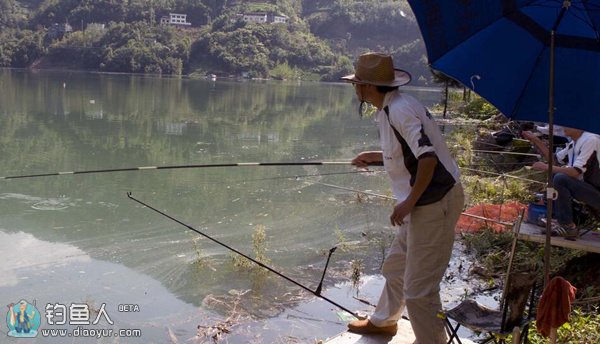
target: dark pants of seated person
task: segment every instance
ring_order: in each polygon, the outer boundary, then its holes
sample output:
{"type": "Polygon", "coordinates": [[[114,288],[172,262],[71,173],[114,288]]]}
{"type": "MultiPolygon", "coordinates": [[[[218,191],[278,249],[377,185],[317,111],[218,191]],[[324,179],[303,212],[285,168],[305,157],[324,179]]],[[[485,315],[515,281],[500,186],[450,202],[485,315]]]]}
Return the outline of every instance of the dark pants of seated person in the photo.
{"type": "Polygon", "coordinates": [[[594,209],[600,210],[600,191],[590,184],[562,173],[558,173],[553,176],[554,187],[558,193],[558,197],[556,201],[556,215],[558,222],[562,225],[569,225],[573,223],[573,216],[572,205],[573,199],[586,204],[594,209]]]}

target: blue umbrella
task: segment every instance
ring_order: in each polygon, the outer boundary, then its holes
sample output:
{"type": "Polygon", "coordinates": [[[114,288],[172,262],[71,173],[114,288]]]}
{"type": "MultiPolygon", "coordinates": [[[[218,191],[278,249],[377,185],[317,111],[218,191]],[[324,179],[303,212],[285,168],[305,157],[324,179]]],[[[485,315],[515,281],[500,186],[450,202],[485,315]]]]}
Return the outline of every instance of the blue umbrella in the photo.
{"type": "MultiPolygon", "coordinates": [[[[427,50],[429,63],[433,69],[440,71],[459,81],[490,102],[508,117],[517,120],[548,122],[551,134],[554,123],[600,134],[600,0],[427,0],[408,0],[417,19],[427,50]]],[[[545,256],[545,275],[547,283],[549,276],[550,234],[550,222],[548,220],[545,256]]],[[[549,168],[547,195],[553,195],[552,174],[549,168]]],[[[552,197],[548,197],[547,219],[552,217],[552,197]]],[[[553,137],[550,133],[550,147],[553,147],[553,137]]]]}
{"type": "Polygon", "coordinates": [[[555,28],[554,109],[554,123],[600,133],[600,0],[561,1],[557,0],[448,0],[441,1],[426,0],[408,0],[417,19],[427,50],[429,62],[432,68],[440,71],[459,81],[490,102],[508,117],[517,120],[549,122],[551,70],[551,33],[555,28]]]}

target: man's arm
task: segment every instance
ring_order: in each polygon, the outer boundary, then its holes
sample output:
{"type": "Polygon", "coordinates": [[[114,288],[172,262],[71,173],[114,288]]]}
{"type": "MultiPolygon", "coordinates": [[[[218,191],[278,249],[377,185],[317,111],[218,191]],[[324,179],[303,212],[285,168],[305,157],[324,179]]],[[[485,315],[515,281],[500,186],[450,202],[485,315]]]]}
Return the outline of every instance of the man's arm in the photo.
{"type": "Polygon", "coordinates": [[[421,196],[433,178],[434,171],[437,164],[437,156],[428,153],[425,157],[419,158],[418,162],[417,171],[415,182],[407,198],[403,201],[395,206],[392,214],[390,218],[392,225],[403,225],[403,219],[410,213],[421,196]]]}
{"type": "Polygon", "coordinates": [[[523,131],[522,134],[523,138],[524,138],[530,141],[540,153],[544,159],[545,158],[548,162],[549,158],[549,149],[547,145],[533,133],[529,131],[523,131]]]}
{"type": "MultiPolygon", "coordinates": [[[[580,176],[581,172],[577,169],[573,167],[567,166],[553,166],[551,171],[555,174],[558,173],[562,173],[574,178],[578,178],[580,176]]],[[[532,169],[540,171],[547,171],[548,167],[548,163],[538,162],[537,162],[532,165],[532,169]]]]}

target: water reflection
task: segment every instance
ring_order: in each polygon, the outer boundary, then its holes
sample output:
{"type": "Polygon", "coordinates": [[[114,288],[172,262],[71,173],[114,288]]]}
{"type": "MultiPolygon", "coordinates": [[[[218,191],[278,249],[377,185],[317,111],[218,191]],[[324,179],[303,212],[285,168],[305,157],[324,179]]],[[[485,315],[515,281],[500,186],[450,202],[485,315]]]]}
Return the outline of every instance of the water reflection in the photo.
{"type": "Polygon", "coordinates": [[[0,251],[5,253],[3,263],[0,267],[0,287],[16,286],[21,281],[33,278],[37,279],[39,278],[46,279],[53,271],[48,269],[63,267],[78,262],[89,262],[90,258],[81,250],[73,246],[62,244],[54,244],[46,243],[36,239],[33,235],[21,232],[11,234],[0,232],[0,251]]]}
{"type": "MultiPolygon", "coordinates": [[[[86,328],[140,328],[145,338],[155,338],[157,342],[164,342],[158,338],[166,338],[165,327],[177,328],[179,334],[192,338],[195,334],[194,328],[199,322],[219,318],[207,311],[199,313],[196,308],[176,298],[157,281],[121,265],[93,259],[83,251],[75,246],[38,240],[33,235],[21,232],[7,234],[0,231],[0,251],[13,253],[4,256],[5,260],[0,269],[0,292],[3,302],[16,301],[26,298],[37,304],[37,308],[44,314],[46,304],[86,304],[92,309],[99,309],[102,303],[106,303],[106,311],[115,326],[110,326],[104,323],[86,328]],[[118,304],[136,304],[139,308],[139,312],[119,312],[118,304]]],[[[49,326],[44,318],[42,328],[65,328],[71,330],[77,328],[68,324],[61,326],[49,326]]],[[[64,338],[43,338],[44,342],[64,343],[64,338]]],[[[149,343],[153,340],[129,339],[127,342],[149,343]]]]}

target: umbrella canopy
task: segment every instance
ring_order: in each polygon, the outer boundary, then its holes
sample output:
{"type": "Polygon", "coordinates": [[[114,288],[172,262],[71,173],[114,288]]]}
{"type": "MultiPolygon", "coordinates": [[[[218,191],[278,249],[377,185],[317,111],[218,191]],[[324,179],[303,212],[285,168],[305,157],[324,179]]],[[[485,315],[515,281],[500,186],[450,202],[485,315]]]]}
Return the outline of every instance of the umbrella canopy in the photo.
{"type": "Polygon", "coordinates": [[[459,81],[490,102],[508,117],[517,120],[548,122],[550,95],[549,89],[550,77],[554,76],[554,123],[600,134],[600,0],[575,0],[571,1],[549,0],[446,0],[442,1],[426,0],[408,0],[417,19],[427,50],[429,62],[432,68],[440,71],[459,81]],[[555,66],[551,74],[551,32],[555,28],[555,66]]]}

